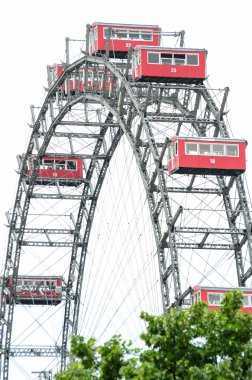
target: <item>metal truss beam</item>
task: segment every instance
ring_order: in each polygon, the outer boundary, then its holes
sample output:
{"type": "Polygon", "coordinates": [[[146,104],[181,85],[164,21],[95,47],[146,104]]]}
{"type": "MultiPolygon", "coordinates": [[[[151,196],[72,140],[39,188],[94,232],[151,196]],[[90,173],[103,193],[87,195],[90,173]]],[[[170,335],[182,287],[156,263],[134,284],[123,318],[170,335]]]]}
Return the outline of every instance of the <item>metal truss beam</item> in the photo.
{"type": "Polygon", "coordinates": [[[179,233],[201,233],[222,234],[220,235],[227,234],[237,234],[237,233],[242,235],[246,234],[246,230],[242,229],[234,229],[236,230],[229,228],[208,228],[188,227],[175,227],[174,230],[179,233]]]}
{"type": "Polygon", "coordinates": [[[210,244],[205,244],[201,245],[201,243],[176,243],[177,248],[184,249],[198,249],[217,250],[234,250],[234,245],[232,244],[214,244],[208,243],[210,244]]]}
{"type": "MultiPolygon", "coordinates": [[[[166,84],[152,83],[152,88],[155,89],[159,89],[161,88],[165,90],[171,90],[169,89],[175,90],[173,89],[185,90],[189,89],[190,90],[202,90],[202,86],[189,84],[170,84],[168,83],[166,84]]],[[[148,87],[149,83],[139,82],[137,82],[133,84],[129,84],[133,87],[137,89],[140,88],[146,89],[148,87]]]]}
{"type": "MultiPolygon", "coordinates": [[[[11,346],[9,355],[12,357],[59,357],[61,354],[62,349],[58,346],[19,346],[17,347],[12,347],[11,346]]],[[[67,354],[69,357],[69,352],[67,354]]]]}
{"type": "MultiPolygon", "coordinates": [[[[79,195],[73,194],[69,195],[65,194],[45,194],[33,193],[31,197],[31,198],[40,199],[53,199],[72,200],[84,200],[84,199],[83,195],[79,195]]],[[[85,200],[92,200],[92,195],[85,195],[85,200]]]]}
{"type": "Polygon", "coordinates": [[[242,277],[241,279],[244,284],[252,275],[252,266],[251,266],[242,277]]]}
{"type": "Polygon", "coordinates": [[[93,122],[89,122],[71,121],[61,121],[57,124],[59,125],[72,126],[79,126],[96,127],[104,127],[104,123],[106,126],[107,127],[119,127],[119,124],[117,123],[111,123],[93,122]]]}
{"type": "Polygon", "coordinates": [[[166,268],[166,269],[163,273],[162,280],[166,282],[169,276],[172,274],[173,270],[172,265],[170,265],[170,266],[166,268]]]}
{"type": "Polygon", "coordinates": [[[156,115],[154,114],[153,116],[148,114],[148,120],[152,122],[156,122],[175,123],[198,123],[202,124],[202,123],[206,124],[210,124],[214,125],[217,123],[216,120],[209,120],[201,119],[193,117],[187,116],[170,117],[164,114],[163,116],[161,115],[156,115]]]}
{"type": "MultiPolygon", "coordinates": [[[[55,242],[37,241],[39,242],[33,241],[23,241],[21,244],[21,246],[29,246],[46,247],[72,247],[74,243],[72,242],[55,242]]],[[[81,247],[82,245],[82,243],[77,243],[77,247],[81,247]]]]}
{"type": "Polygon", "coordinates": [[[185,187],[184,188],[180,187],[167,187],[167,191],[169,192],[176,193],[190,193],[207,194],[215,194],[220,195],[221,193],[222,192],[218,189],[210,188],[195,188],[189,189],[185,187]]]}
{"type": "MultiPolygon", "coordinates": [[[[45,233],[52,234],[64,234],[62,235],[73,234],[74,232],[74,230],[72,229],[53,229],[35,228],[25,228],[24,231],[24,233],[37,234],[41,234],[45,233]]],[[[18,229],[16,229],[15,232],[18,232],[18,229]]]]}
{"type": "Polygon", "coordinates": [[[175,302],[171,304],[168,310],[170,310],[172,308],[183,305],[187,305],[187,306],[191,304],[190,299],[186,299],[186,297],[190,294],[191,294],[193,289],[190,287],[188,287],[183,293],[180,297],[177,298],[175,302]]]}
{"type": "MultiPolygon", "coordinates": [[[[81,138],[83,139],[88,138],[92,138],[96,139],[98,138],[102,138],[104,137],[100,134],[90,133],[82,133],[64,132],[55,132],[54,135],[54,137],[61,138],[61,137],[66,138],[64,137],[70,138],[68,137],[75,138],[81,138]]],[[[45,133],[41,133],[42,136],[47,134],[45,133]]]]}

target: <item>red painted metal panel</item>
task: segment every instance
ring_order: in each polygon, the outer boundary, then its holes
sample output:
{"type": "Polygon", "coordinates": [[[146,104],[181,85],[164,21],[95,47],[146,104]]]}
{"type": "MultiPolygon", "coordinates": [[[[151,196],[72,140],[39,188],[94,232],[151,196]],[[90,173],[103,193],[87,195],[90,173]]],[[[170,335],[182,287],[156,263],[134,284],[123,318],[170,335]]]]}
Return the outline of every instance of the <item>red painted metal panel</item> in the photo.
{"type": "Polygon", "coordinates": [[[174,137],[169,145],[169,149],[174,149],[173,146],[177,143],[177,154],[174,155],[170,154],[168,162],[168,170],[169,174],[199,174],[234,175],[238,175],[242,173],[246,170],[246,157],[245,152],[247,143],[245,140],[225,139],[217,139],[197,138],[189,139],[191,138],[174,137]],[[214,146],[218,148],[223,146],[226,152],[227,147],[237,147],[238,156],[233,156],[213,154],[189,154],[186,153],[186,144],[190,143],[199,144],[204,147],[204,144],[214,146]]]}
{"type": "Polygon", "coordinates": [[[145,46],[136,46],[133,52],[133,60],[132,79],[135,81],[152,81],[168,83],[170,82],[189,83],[201,83],[206,77],[206,61],[207,51],[202,49],[169,48],[145,46]],[[149,54],[153,54],[160,59],[156,63],[149,63],[149,54]],[[197,64],[189,64],[189,56],[197,60],[197,64]],[[184,60],[175,59],[176,56],[185,56],[184,60]],[[177,64],[179,60],[181,64],[177,64]],[[169,56],[172,58],[167,58],[169,56]]]}
{"type": "MultiPolygon", "coordinates": [[[[55,305],[59,304],[62,300],[62,277],[34,276],[18,276],[16,289],[15,296],[15,302],[21,304],[25,304],[32,305],[30,304],[39,305],[55,305]]],[[[10,277],[7,281],[7,287],[12,287],[12,280],[10,277]]],[[[6,302],[9,303],[10,299],[8,295],[6,297],[6,302]]]]}
{"type": "Polygon", "coordinates": [[[233,290],[241,290],[244,295],[244,296],[248,296],[248,304],[247,306],[243,306],[240,310],[243,312],[247,312],[252,314],[252,289],[248,288],[224,288],[200,286],[195,286],[194,289],[194,293],[198,292],[199,298],[200,300],[205,302],[208,303],[208,307],[210,311],[211,310],[217,309],[221,307],[222,306],[218,305],[209,304],[209,296],[214,295],[220,295],[220,297],[222,297],[226,294],[233,290]]]}
{"type": "Polygon", "coordinates": [[[158,46],[160,42],[160,34],[161,30],[158,25],[144,25],[122,24],[96,23],[96,22],[91,25],[90,32],[91,37],[89,45],[89,54],[92,55],[101,54],[105,54],[106,50],[107,39],[105,37],[105,29],[111,28],[112,34],[114,30],[116,32],[111,36],[109,48],[109,56],[113,58],[126,58],[129,48],[138,45],[143,45],[158,46]],[[152,36],[151,40],[144,39],[141,34],[138,39],[130,38],[134,31],[141,31],[152,32],[152,36]],[[117,37],[116,31],[121,32],[120,37],[117,37]],[[126,36],[126,31],[130,31],[128,32],[126,36]]]}
{"type": "MultiPolygon", "coordinates": [[[[83,179],[83,160],[80,158],[74,158],[54,157],[43,157],[41,160],[41,165],[39,170],[38,170],[36,182],[42,184],[51,182],[55,179],[60,181],[64,181],[66,185],[71,185],[75,182],[83,179]]],[[[29,163],[29,167],[26,173],[27,177],[30,177],[32,173],[33,160],[37,158],[35,155],[29,163]]]]}
{"type": "MultiPolygon", "coordinates": [[[[94,73],[94,68],[88,68],[88,77],[86,91],[92,90],[93,91],[101,91],[103,86],[102,86],[104,74],[104,70],[100,69],[94,73]]],[[[85,88],[84,79],[84,73],[83,68],[79,68],[79,78],[69,78],[69,90],[71,95],[75,94],[75,92],[84,92],[85,88]]],[[[50,87],[54,86],[53,85],[63,73],[65,69],[64,65],[54,64],[50,70],[50,87]]],[[[105,88],[108,92],[110,90],[111,82],[113,87],[116,85],[115,80],[108,71],[106,81],[105,88]]],[[[67,94],[67,80],[65,80],[61,86],[62,89],[65,95],[67,94]]]]}

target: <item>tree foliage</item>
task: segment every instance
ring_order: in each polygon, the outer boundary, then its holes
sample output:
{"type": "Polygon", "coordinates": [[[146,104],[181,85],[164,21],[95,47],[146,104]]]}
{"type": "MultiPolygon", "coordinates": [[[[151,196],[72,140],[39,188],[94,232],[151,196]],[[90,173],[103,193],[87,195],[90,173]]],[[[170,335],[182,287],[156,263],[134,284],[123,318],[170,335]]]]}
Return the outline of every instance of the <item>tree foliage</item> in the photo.
{"type": "Polygon", "coordinates": [[[75,359],[64,373],[55,375],[56,380],[115,380],[120,379],[133,380],[252,380],[252,315],[248,313],[242,313],[240,309],[242,305],[242,293],[238,291],[232,291],[223,299],[222,306],[216,310],[209,311],[207,304],[203,302],[199,302],[187,309],[173,309],[167,314],[155,316],[142,312],[141,317],[146,323],[146,331],[140,336],[145,345],[144,349],[134,349],[130,342],[122,341],[121,336],[114,336],[102,346],[97,346],[94,339],[87,340],[78,336],[72,337],[71,353],[75,359]]]}

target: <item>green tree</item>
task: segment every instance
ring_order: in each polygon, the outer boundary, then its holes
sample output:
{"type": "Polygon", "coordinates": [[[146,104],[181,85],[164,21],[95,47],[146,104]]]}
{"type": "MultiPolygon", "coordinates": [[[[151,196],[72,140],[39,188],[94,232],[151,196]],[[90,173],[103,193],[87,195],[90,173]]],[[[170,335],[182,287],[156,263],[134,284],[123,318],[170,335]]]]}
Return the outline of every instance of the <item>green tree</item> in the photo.
{"type": "Polygon", "coordinates": [[[146,331],[140,336],[145,344],[145,349],[133,349],[130,342],[127,343],[121,340],[120,336],[114,336],[102,346],[95,347],[95,339],[86,341],[81,337],[72,337],[72,354],[76,361],[71,363],[67,371],[54,377],[58,380],[115,380],[119,379],[136,380],[252,380],[252,315],[248,313],[242,313],[240,309],[242,305],[242,293],[238,291],[232,291],[226,295],[220,308],[210,312],[206,303],[199,302],[187,309],[173,309],[167,314],[155,316],[142,312],[141,317],[146,323],[146,331]]]}
{"type": "Polygon", "coordinates": [[[95,380],[101,378],[96,375],[99,365],[99,361],[98,356],[97,349],[95,345],[95,339],[91,338],[86,341],[83,337],[79,336],[72,336],[71,341],[71,354],[73,358],[77,359],[77,361],[74,361],[69,364],[67,371],[55,375],[55,379],[60,380],[95,380]]]}
{"type": "Polygon", "coordinates": [[[132,357],[139,350],[131,348],[131,343],[129,342],[122,341],[121,337],[115,335],[101,346],[95,346],[95,339],[92,338],[87,340],[80,336],[73,336],[71,340],[71,355],[76,361],[71,362],[68,368],[65,372],[55,375],[55,379],[60,380],[96,380],[100,379],[107,380],[116,380],[121,378],[120,372],[121,368],[128,364],[124,357],[129,355],[132,357]]]}

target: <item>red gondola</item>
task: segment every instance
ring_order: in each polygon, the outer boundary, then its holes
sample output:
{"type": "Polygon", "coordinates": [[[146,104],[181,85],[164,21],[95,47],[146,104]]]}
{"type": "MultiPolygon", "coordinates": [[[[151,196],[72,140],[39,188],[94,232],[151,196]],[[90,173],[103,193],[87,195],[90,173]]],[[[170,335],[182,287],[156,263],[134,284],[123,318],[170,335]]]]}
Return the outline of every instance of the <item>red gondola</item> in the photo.
{"type": "Polygon", "coordinates": [[[127,57],[128,51],[131,46],[134,47],[137,45],[159,46],[161,29],[158,25],[149,25],[105,23],[96,22],[91,25],[89,33],[89,55],[105,54],[107,45],[107,38],[109,34],[109,30],[111,31],[109,49],[109,57],[114,58],[119,58],[123,59],[127,57]]]}
{"type": "MultiPolygon", "coordinates": [[[[103,83],[105,74],[102,68],[96,69],[92,68],[88,68],[88,76],[86,84],[86,91],[101,91],[103,88],[103,83]]],[[[69,80],[69,91],[72,96],[77,92],[84,92],[85,86],[85,70],[80,67],[78,75],[73,75],[69,80]]],[[[49,73],[49,77],[50,87],[54,86],[53,85],[63,73],[65,69],[64,65],[55,64],[50,67],[49,73]]],[[[107,73],[105,89],[109,92],[112,88],[114,89],[116,84],[115,79],[111,73],[107,73]]],[[[61,86],[62,90],[65,95],[67,94],[67,87],[68,83],[67,78],[61,86]]]]}
{"type": "MultiPolygon", "coordinates": [[[[44,156],[46,157],[41,158],[40,167],[37,174],[36,183],[42,185],[50,184],[54,185],[57,179],[59,185],[72,186],[79,185],[79,183],[83,181],[83,160],[79,158],[74,158],[54,157],[48,157],[44,156]]],[[[26,173],[27,179],[32,175],[33,167],[33,161],[38,157],[34,156],[28,163],[28,169],[26,173]]]]}
{"type": "Polygon", "coordinates": [[[221,288],[214,287],[200,286],[198,285],[194,287],[192,294],[192,304],[198,301],[203,301],[207,303],[210,310],[216,309],[221,306],[221,302],[225,295],[227,293],[233,290],[241,290],[243,294],[243,306],[241,309],[242,312],[248,312],[252,314],[252,288],[229,288],[219,287],[221,288]]]}
{"type": "Polygon", "coordinates": [[[174,136],[169,143],[168,168],[169,174],[192,174],[237,176],[244,172],[246,168],[246,160],[245,151],[247,143],[246,140],[241,140],[218,138],[182,137],[174,136]]]}
{"type": "Polygon", "coordinates": [[[134,81],[149,82],[153,81],[157,82],[172,83],[180,83],[197,84],[202,83],[206,76],[206,61],[207,51],[203,49],[173,48],[146,46],[135,46],[132,57],[132,78],[134,81]]]}
{"type": "MultiPolygon", "coordinates": [[[[70,78],[69,83],[69,88],[70,94],[74,94],[77,91],[82,92],[84,91],[83,80],[83,69],[79,69],[79,73],[78,78],[70,78]]],[[[49,68],[49,79],[50,87],[54,86],[53,85],[63,73],[65,69],[64,65],[55,64],[49,68]]],[[[65,80],[61,87],[65,95],[66,93],[67,95],[67,80],[65,80]]]]}
{"type": "MultiPolygon", "coordinates": [[[[16,291],[14,297],[16,303],[24,305],[58,305],[62,300],[62,285],[63,281],[62,277],[42,276],[18,276],[17,280],[16,291]]],[[[7,279],[7,284],[6,288],[7,292],[6,297],[6,302],[9,303],[10,301],[10,295],[12,284],[12,278],[7,279]]]]}

